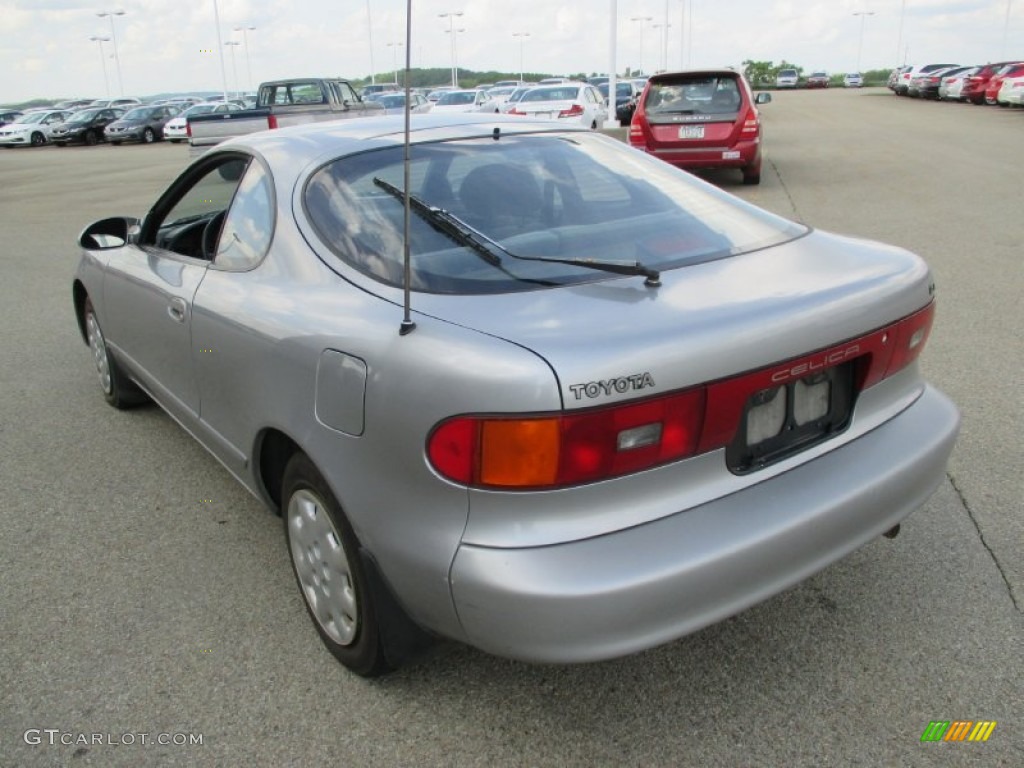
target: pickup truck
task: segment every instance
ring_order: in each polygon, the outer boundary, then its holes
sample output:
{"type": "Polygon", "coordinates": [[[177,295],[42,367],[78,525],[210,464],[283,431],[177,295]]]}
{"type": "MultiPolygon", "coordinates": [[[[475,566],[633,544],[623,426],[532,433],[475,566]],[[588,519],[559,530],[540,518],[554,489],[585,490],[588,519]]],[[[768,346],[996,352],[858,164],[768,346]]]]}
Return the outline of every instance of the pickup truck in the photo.
{"type": "Polygon", "coordinates": [[[348,81],[340,79],[301,78],[265,82],[259,86],[256,108],[234,112],[198,115],[188,119],[187,130],[190,146],[190,157],[194,158],[219,143],[230,138],[259,131],[318,121],[334,120],[384,114],[383,106],[374,102],[362,100],[348,81]]]}

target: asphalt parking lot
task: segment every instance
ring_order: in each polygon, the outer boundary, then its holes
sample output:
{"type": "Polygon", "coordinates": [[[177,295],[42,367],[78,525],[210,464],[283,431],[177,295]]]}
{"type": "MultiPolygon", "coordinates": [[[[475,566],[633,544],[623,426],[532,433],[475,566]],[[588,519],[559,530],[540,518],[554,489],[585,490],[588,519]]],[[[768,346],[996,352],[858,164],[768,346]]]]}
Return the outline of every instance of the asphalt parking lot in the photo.
{"type": "Polygon", "coordinates": [[[1022,511],[1022,293],[1019,147],[1024,111],[899,100],[881,89],[779,92],[765,109],[766,162],[760,187],[743,187],[738,171],[706,177],[755,204],[819,228],[893,243],[923,254],[936,274],[939,316],[922,363],[927,376],[960,405],[964,426],[944,484],[893,540],[881,539],[775,599],[668,646],[612,662],[575,666],[534,666],[498,659],[453,643],[440,644],[410,667],[371,682],[349,674],[321,646],[293,582],[279,520],[266,513],[203,449],[154,406],[120,413],[105,405],[71,311],[70,283],[77,257],[76,236],[85,224],[108,215],[140,215],[187,161],[184,145],[0,150],[0,298],[5,313],[0,338],[0,428],[4,500],[0,521],[0,766],[396,766],[1024,766],[1024,518],[1022,511]],[[921,743],[922,732],[932,720],[997,721],[987,743],[921,743]]]}

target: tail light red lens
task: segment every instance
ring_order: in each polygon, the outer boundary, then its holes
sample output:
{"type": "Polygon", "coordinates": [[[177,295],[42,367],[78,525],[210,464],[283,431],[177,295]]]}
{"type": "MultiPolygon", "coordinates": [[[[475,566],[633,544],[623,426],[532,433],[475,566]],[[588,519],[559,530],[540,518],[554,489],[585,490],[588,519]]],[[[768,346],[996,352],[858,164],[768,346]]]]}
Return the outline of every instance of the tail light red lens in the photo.
{"type": "Polygon", "coordinates": [[[584,109],[582,105],[578,104],[573,104],[572,106],[559,112],[559,118],[580,117],[584,114],[584,109]]]}
{"type": "Polygon", "coordinates": [[[516,108],[513,108],[509,110],[507,114],[523,116],[527,115],[525,114],[527,113],[521,111],[516,108]]]}
{"type": "Polygon", "coordinates": [[[929,337],[934,318],[934,302],[925,308],[897,322],[866,335],[808,355],[737,376],[666,395],[578,411],[521,415],[463,415],[440,422],[428,437],[426,451],[430,463],[442,477],[469,486],[506,490],[543,490],[594,482],[640,471],[725,447],[733,441],[751,394],[810,376],[825,368],[853,362],[858,392],[906,368],[919,357],[929,337]]]}
{"type": "Polygon", "coordinates": [[[192,137],[192,133],[191,124],[187,122],[186,123],[186,135],[190,138],[192,137]]]}
{"type": "Polygon", "coordinates": [[[704,418],[706,389],[698,388],[655,398],[572,413],[540,414],[523,417],[487,416],[461,416],[441,423],[428,438],[427,454],[434,468],[446,478],[464,484],[491,488],[530,489],[562,487],[619,476],[691,456],[696,452],[704,418]]]}
{"type": "Polygon", "coordinates": [[[759,133],[759,116],[757,112],[753,107],[749,107],[744,117],[740,132],[740,136],[746,138],[751,138],[756,137],[759,133]]]}
{"type": "Polygon", "coordinates": [[[272,114],[268,116],[268,129],[278,129],[278,121],[276,115],[272,114]]]}

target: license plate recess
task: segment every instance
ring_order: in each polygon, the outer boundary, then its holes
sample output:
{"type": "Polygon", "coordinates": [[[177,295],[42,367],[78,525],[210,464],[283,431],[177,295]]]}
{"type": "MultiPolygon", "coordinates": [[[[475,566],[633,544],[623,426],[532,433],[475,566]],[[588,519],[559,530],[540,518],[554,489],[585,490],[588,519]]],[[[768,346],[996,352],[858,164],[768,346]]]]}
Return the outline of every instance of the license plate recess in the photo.
{"type": "Polygon", "coordinates": [[[747,400],[736,436],[725,452],[730,471],[742,474],[760,469],[823,441],[848,427],[854,400],[854,360],[753,393],[747,400]]]}

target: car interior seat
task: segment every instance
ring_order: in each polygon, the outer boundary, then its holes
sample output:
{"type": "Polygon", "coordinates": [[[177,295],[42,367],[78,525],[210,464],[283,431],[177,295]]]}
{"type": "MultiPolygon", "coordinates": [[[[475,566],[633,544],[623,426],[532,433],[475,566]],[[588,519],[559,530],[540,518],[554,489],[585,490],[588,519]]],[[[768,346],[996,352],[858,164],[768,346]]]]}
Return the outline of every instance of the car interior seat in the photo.
{"type": "Polygon", "coordinates": [[[543,226],[544,197],[541,188],[533,174],[525,169],[503,164],[490,164],[477,167],[467,174],[461,183],[459,193],[462,211],[467,222],[485,234],[499,239],[543,226]]]}

